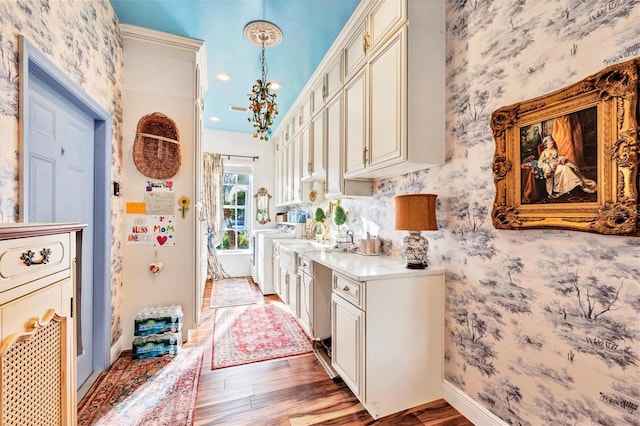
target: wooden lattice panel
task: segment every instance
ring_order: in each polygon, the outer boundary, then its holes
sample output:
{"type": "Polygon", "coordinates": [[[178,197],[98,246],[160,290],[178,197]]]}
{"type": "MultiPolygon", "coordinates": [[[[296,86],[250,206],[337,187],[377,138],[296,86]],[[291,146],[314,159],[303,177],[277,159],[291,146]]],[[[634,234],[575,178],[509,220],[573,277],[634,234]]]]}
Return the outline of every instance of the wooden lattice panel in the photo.
{"type": "Polygon", "coordinates": [[[52,320],[44,325],[35,320],[34,331],[17,336],[9,336],[3,347],[7,346],[1,355],[0,372],[1,387],[0,400],[0,416],[3,426],[50,426],[63,425],[63,405],[65,401],[63,394],[64,361],[65,353],[65,335],[66,319],[53,314],[52,320]]]}

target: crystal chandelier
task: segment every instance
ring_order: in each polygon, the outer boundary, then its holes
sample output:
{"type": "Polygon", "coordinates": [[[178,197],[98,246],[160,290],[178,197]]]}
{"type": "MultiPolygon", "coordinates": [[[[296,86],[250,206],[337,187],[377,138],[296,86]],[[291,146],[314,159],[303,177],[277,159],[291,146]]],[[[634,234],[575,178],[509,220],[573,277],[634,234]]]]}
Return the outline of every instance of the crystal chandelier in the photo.
{"type": "Polygon", "coordinates": [[[244,30],[245,38],[253,44],[261,47],[259,61],[261,72],[261,78],[256,80],[249,95],[248,94],[250,103],[249,108],[251,115],[248,120],[254,128],[253,137],[268,141],[272,132],[271,128],[274,119],[278,113],[277,105],[275,101],[276,95],[271,89],[271,82],[267,82],[267,74],[268,68],[265,55],[265,48],[274,46],[280,43],[282,39],[282,33],[278,27],[270,22],[269,21],[253,21],[247,24],[244,30]]]}

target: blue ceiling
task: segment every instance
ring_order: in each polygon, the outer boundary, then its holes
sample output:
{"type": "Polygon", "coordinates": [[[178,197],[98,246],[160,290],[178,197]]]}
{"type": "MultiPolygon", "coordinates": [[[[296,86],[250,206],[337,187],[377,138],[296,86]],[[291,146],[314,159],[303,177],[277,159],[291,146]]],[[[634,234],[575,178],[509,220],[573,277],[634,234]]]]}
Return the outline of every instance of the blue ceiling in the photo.
{"type": "Polygon", "coordinates": [[[229,111],[229,105],[248,107],[248,94],[256,79],[260,77],[260,69],[258,59],[260,48],[248,42],[244,37],[243,31],[246,24],[254,20],[267,20],[277,25],[284,35],[280,45],[266,49],[266,59],[268,66],[267,80],[281,84],[282,88],[277,91],[277,99],[279,114],[274,123],[276,128],[358,5],[358,0],[110,0],[120,22],[192,38],[204,40],[206,44],[208,90],[205,94],[204,128],[247,133],[252,133],[252,127],[247,120],[248,113],[229,111]],[[232,80],[224,82],[216,79],[215,75],[222,72],[229,74],[232,80]],[[217,122],[209,120],[213,115],[221,120],[217,122]]]}

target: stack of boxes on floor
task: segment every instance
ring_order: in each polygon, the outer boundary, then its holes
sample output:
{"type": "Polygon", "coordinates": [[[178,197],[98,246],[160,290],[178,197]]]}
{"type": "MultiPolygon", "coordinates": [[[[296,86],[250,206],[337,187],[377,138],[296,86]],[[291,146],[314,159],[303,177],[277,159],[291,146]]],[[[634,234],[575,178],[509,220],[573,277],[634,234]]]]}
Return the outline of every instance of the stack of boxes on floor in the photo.
{"type": "Polygon", "coordinates": [[[132,346],[132,355],[133,359],[143,359],[167,355],[174,356],[179,352],[182,342],[182,335],[181,331],[183,320],[183,314],[181,305],[169,306],[148,307],[141,310],[137,315],[134,322],[134,338],[132,346]]]}

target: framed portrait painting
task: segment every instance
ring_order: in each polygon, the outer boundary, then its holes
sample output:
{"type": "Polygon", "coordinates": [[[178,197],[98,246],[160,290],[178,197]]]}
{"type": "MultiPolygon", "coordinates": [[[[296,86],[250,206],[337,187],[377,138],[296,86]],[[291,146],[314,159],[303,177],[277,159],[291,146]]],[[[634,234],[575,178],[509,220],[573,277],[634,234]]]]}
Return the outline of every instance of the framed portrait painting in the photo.
{"type": "Polygon", "coordinates": [[[496,193],[492,214],[494,227],[501,229],[553,228],[568,229],[607,234],[640,235],[638,220],[638,77],[640,58],[606,68],[575,84],[544,96],[497,109],[492,116],[491,126],[496,146],[493,162],[493,170],[496,193]]]}

